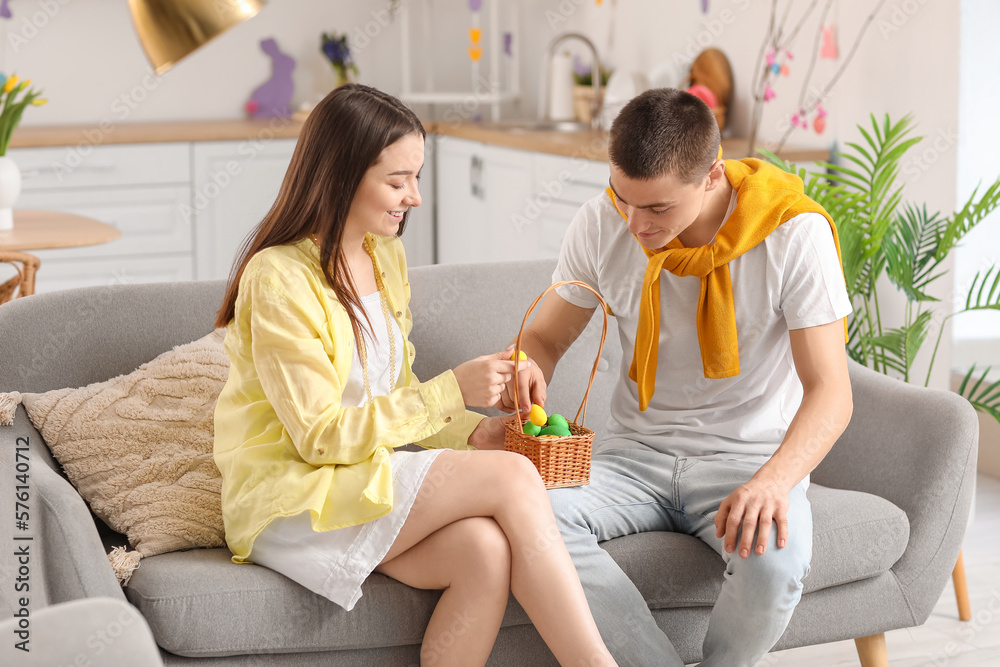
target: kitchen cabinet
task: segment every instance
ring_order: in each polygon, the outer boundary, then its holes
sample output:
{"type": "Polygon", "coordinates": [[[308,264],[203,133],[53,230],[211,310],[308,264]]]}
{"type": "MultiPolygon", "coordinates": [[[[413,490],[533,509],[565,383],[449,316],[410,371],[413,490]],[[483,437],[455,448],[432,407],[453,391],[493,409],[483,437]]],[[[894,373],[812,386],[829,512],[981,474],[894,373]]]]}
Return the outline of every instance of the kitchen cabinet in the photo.
{"type": "Polygon", "coordinates": [[[109,223],[123,232],[119,239],[103,245],[33,252],[42,260],[42,268],[36,276],[36,292],[41,293],[76,287],[118,283],[187,280],[194,278],[192,234],[191,223],[182,217],[182,206],[190,202],[190,150],[187,142],[120,146],[53,147],[13,149],[8,152],[22,169],[22,193],[17,203],[18,208],[72,212],[109,223]]]}
{"type": "Polygon", "coordinates": [[[445,263],[502,261],[557,257],[565,231],[579,207],[607,186],[609,167],[605,162],[512,149],[454,137],[440,136],[437,140],[437,204],[438,262],[445,263]]]}
{"type": "MultiPolygon", "coordinates": [[[[113,225],[123,233],[120,238],[110,243],[88,247],[34,251],[43,263],[36,280],[36,292],[41,293],[77,287],[119,283],[225,279],[229,274],[239,248],[274,203],[296,144],[294,137],[264,140],[169,142],[161,143],[19,148],[8,151],[22,170],[23,185],[17,208],[73,212],[113,225]]],[[[433,169],[423,170],[423,205],[413,210],[403,239],[411,266],[433,263],[434,248],[433,201],[433,169]]]]}
{"type": "Polygon", "coordinates": [[[238,251],[249,234],[263,218],[274,202],[294,150],[295,139],[272,139],[267,141],[221,142],[201,142],[193,144],[193,188],[190,206],[185,209],[185,216],[194,222],[196,252],[196,278],[200,280],[223,279],[228,277],[238,251]]]}

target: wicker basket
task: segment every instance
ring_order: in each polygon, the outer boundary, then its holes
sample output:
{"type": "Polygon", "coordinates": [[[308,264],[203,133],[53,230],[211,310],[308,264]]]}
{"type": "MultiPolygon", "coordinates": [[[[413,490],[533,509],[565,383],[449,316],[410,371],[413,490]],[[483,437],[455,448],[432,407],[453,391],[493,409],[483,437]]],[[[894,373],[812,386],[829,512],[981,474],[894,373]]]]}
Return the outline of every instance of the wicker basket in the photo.
{"type": "MultiPolygon", "coordinates": [[[[541,437],[523,433],[523,422],[519,412],[515,412],[515,419],[505,422],[505,450],[522,454],[528,457],[538,470],[547,488],[559,488],[589,484],[591,455],[594,432],[584,427],[587,401],[597,370],[607,333],[607,305],[598,293],[587,284],[579,281],[561,281],[550,286],[531,304],[524,318],[516,342],[514,356],[515,360],[519,359],[524,328],[531,313],[548,292],[562,285],[576,285],[591,291],[601,303],[604,319],[600,344],[585,393],[575,418],[568,423],[571,435],[563,437],[541,437]]],[[[513,390],[514,405],[519,405],[517,384],[515,380],[513,390]]],[[[515,379],[517,375],[519,361],[515,361],[515,379]]]]}

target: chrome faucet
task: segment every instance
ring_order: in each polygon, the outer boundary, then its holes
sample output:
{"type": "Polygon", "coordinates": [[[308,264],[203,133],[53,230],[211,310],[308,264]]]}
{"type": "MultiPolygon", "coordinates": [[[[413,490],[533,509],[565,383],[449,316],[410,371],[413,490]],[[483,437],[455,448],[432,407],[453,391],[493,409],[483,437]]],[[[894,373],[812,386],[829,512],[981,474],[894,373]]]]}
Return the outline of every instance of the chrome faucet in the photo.
{"type": "Polygon", "coordinates": [[[549,107],[548,82],[553,58],[559,45],[568,40],[576,40],[582,42],[590,51],[592,55],[592,81],[593,99],[591,103],[591,114],[590,125],[592,129],[597,129],[599,125],[599,112],[601,104],[600,62],[596,47],[592,41],[584,35],[579,33],[564,33],[555,37],[549,46],[543,65],[540,80],[539,115],[543,121],[551,120],[549,107]]]}

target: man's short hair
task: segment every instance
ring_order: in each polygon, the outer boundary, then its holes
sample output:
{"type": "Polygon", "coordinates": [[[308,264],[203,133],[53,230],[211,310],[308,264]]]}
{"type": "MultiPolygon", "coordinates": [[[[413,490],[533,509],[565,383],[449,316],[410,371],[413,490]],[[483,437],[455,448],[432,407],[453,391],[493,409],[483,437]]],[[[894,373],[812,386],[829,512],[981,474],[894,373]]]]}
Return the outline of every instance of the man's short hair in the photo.
{"type": "Polygon", "coordinates": [[[622,110],[614,121],[610,133],[609,158],[628,178],[636,180],[649,180],[669,173],[685,183],[696,183],[705,177],[718,155],[720,133],[714,114],[702,100],[692,94],[673,88],[661,88],[647,91],[632,99],[622,110]]]}

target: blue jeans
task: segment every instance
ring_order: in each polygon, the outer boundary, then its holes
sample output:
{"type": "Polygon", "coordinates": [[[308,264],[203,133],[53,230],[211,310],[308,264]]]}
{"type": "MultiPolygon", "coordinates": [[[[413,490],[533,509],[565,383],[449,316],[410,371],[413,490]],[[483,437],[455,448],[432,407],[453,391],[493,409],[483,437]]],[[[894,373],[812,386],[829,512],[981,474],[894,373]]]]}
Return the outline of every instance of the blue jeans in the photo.
{"type": "Polygon", "coordinates": [[[812,514],[803,483],[790,493],[788,544],[778,550],[774,524],[765,554],[743,558],[725,552],[722,539],[715,536],[714,518],[722,501],[757,472],[760,464],[737,461],[702,461],[638,449],[621,449],[599,453],[593,458],[590,485],[550,490],[549,495],[563,538],[575,564],[597,624],[608,648],[621,666],[683,667],[683,662],[656,623],[642,595],[609,554],[598,546],[598,542],[635,533],[651,531],[679,532],[698,537],[721,555],[726,565],[721,593],[714,607],[703,646],[703,667],[755,666],[781,637],[801,596],[802,579],[808,574],[812,548],[812,514]]]}

